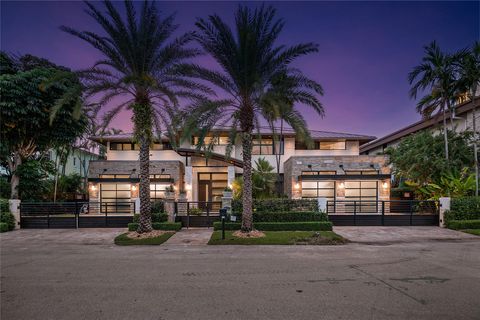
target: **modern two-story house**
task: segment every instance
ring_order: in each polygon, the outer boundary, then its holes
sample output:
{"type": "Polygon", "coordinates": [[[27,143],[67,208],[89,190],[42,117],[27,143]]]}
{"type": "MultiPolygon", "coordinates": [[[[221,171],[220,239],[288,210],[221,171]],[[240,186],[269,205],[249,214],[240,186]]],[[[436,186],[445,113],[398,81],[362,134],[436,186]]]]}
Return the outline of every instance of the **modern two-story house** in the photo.
{"type": "MultiPolygon", "coordinates": [[[[253,161],[261,157],[265,158],[276,169],[278,164],[283,183],[283,191],[290,198],[326,198],[330,200],[358,200],[367,201],[388,200],[390,189],[390,170],[386,163],[385,156],[359,155],[360,146],[376,138],[363,135],[318,131],[310,131],[315,143],[314,149],[307,149],[305,145],[296,141],[295,133],[287,130],[277,144],[271,133],[265,132],[255,136],[253,144],[253,161]]],[[[205,143],[209,143],[208,139],[215,139],[215,147],[208,153],[195,147],[199,137],[194,137],[174,150],[166,137],[157,140],[152,146],[150,153],[151,164],[150,169],[151,189],[150,193],[152,200],[165,198],[165,188],[173,184],[176,194],[185,189],[188,201],[220,201],[224,189],[231,184],[236,176],[242,175],[242,150],[240,140],[236,141],[229,158],[224,157],[229,136],[227,132],[217,131],[215,138],[207,136],[205,143]]],[[[107,147],[106,160],[91,161],[88,175],[90,201],[109,203],[132,201],[138,198],[139,169],[138,154],[139,146],[133,142],[131,133],[91,138],[107,147]]]]}

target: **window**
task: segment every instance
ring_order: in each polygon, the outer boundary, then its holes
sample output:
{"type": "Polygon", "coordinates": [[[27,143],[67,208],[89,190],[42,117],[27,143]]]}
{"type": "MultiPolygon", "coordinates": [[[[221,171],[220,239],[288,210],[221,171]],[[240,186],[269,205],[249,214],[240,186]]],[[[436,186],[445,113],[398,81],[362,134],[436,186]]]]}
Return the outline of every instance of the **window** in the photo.
{"type": "Polygon", "coordinates": [[[322,150],[346,150],[346,141],[320,141],[319,144],[319,149],[322,150]]]}
{"type": "Polygon", "coordinates": [[[150,198],[153,199],[161,199],[165,198],[165,190],[168,185],[169,187],[169,183],[154,183],[150,184],[150,198]]]}
{"type": "MultiPolygon", "coordinates": [[[[140,150],[140,145],[135,143],[121,143],[111,142],[110,145],[110,150],[119,151],[123,151],[140,150]]],[[[160,143],[155,143],[151,146],[150,150],[171,150],[172,148],[171,144],[168,142],[164,142],[160,143]]]]}
{"type": "Polygon", "coordinates": [[[124,150],[122,151],[130,150],[134,150],[134,147],[132,143],[121,143],[111,142],[110,145],[110,150],[120,151],[124,150]]]}
{"type": "Polygon", "coordinates": [[[375,170],[346,170],[345,173],[347,175],[375,175],[379,173],[375,170]]]}
{"type": "MultiPolygon", "coordinates": [[[[203,143],[205,144],[203,145],[208,145],[212,143],[218,145],[228,145],[229,141],[229,140],[228,136],[221,136],[217,137],[207,136],[208,137],[204,137],[203,143]]],[[[193,140],[193,145],[198,145],[200,137],[194,137],[193,140]]]]}
{"type": "Polygon", "coordinates": [[[264,155],[283,154],[284,150],[284,145],[283,141],[274,141],[274,139],[270,138],[264,138],[260,139],[253,139],[252,152],[253,155],[264,155]]]}
{"type": "Polygon", "coordinates": [[[172,150],[172,147],[170,143],[168,142],[164,142],[160,143],[154,143],[152,149],[153,150],[172,150]]]}
{"type": "Polygon", "coordinates": [[[302,175],[336,175],[336,171],[302,171],[302,175]]]}
{"type": "Polygon", "coordinates": [[[126,174],[102,174],[101,173],[100,178],[107,179],[126,179],[130,178],[130,175],[126,174]]]}
{"type": "Polygon", "coordinates": [[[169,174],[152,174],[148,177],[150,177],[150,179],[171,179],[171,175],[169,174]]]}

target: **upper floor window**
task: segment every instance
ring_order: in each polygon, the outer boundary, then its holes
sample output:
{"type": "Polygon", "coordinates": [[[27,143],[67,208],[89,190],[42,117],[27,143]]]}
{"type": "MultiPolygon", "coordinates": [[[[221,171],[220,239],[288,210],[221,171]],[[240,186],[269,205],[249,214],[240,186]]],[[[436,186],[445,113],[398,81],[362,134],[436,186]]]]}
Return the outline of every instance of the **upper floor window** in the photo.
{"type": "Polygon", "coordinates": [[[263,138],[261,139],[253,139],[252,150],[252,154],[255,155],[264,155],[283,154],[284,150],[283,145],[283,141],[274,141],[274,139],[268,138],[263,138]]]}
{"type": "Polygon", "coordinates": [[[100,174],[100,176],[98,177],[105,179],[125,179],[130,178],[130,175],[126,174],[100,174]]]}
{"type": "MultiPolygon", "coordinates": [[[[313,150],[346,150],[346,141],[314,141],[314,145],[312,149],[313,150]]],[[[306,150],[308,149],[305,143],[295,141],[295,149],[298,150],[306,150]]]]}
{"type": "MultiPolygon", "coordinates": [[[[229,137],[225,136],[221,136],[217,137],[207,136],[208,137],[204,137],[203,141],[204,145],[214,144],[217,145],[228,145],[229,141],[229,137]]],[[[193,145],[197,145],[199,144],[200,138],[198,137],[193,137],[193,145]]]]}
{"type": "Polygon", "coordinates": [[[148,176],[150,177],[148,178],[153,179],[171,179],[171,175],[169,174],[152,174],[148,176]]]}
{"type": "MultiPolygon", "coordinates": [[[[121,143],[111,142],[110,145],[110,150],[120,151],[139,150],[140,148],[139,144],[133,143],[121,143]]],[[[151,146],[151,150],[171,150],[172,148],[171,144],[168,142],[163,142],[159,143],[155,143],[151,146]]]]}
{"type": "Polygon", "coordinates": [[[338,174],[335,172],[337,171],[302,171],[302,175],[334,175],[338,174]]]}

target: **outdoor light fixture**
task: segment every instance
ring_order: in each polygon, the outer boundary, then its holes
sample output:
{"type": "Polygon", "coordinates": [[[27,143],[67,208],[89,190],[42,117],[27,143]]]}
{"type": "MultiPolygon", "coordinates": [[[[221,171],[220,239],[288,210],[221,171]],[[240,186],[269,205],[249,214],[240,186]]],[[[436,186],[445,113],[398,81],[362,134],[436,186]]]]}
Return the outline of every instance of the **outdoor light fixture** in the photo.
{"type": "Polygon", "coordinates": [[[90,188],[91,191],[96,191],[97,189],[98,188],[94,185],[91,185],[90,188]]]}
{"type": "Polygon", "coordinates": [[[387,182],[383,182],[382,186],[385,190],[386,189],[388,188],[388,183],[387,182]]]}
{"type": "Polygon", "coordinates": [[[300,185],[297,181],[294,186],[294,187],[296,190],[300,189],[300,185]]]}
{"type": "Polygon", "coordinates": [[[339,185],[340,190],[341,189],[344,189],[345,187],[345,185],[342,181],[339,185]]]}
{"type": "Polygon", "coordinates": [[[132,185],[131,189],[132,191],[136,191],[137,190],[137,186],[136,185],[132,185]]]}
{"type": "Polygon", "coordinates": [[[188,191],[192,190],[192,186],[190,184],[186,184],[185,186],[185,190],[188,191]]]}

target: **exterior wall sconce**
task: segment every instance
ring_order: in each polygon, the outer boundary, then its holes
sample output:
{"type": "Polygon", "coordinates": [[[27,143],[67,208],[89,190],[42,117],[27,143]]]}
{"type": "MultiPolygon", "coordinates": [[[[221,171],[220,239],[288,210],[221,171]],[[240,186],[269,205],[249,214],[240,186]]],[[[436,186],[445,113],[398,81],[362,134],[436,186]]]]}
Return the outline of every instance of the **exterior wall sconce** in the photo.
{"type": "Polygon", "coordinates": [[[91,191],[96,191],[97,189],[96,185],[91,185],[90,188],[91,191]]]}
{"type": "Polygon", "coordinates": [[[300,189],[300,185],[297,181],[294,186],[295,189],[298,190],[300,189]]]}
{"type": "Polygon", "coordinates": [[[382,186],[385,190],[386,189],[388,188],[388,183],[387,182],[383,182],[382,186]]]}
{"type": "Polygon", "coordinates": [[[132,185],[131,189],[132,191],[136,191],[137,190],[137,186],[136,185],[132,185]]]}
{"type": "Polygon", "coordinates": [[[345,185],[342,181],[339,185],[340,190],[341,189],[344,189],[345,187],[345,185]]]}
{"type": "Polygon", "coordinates": [[[189,184],[185,184],[185,190],[187,191],[191,191],[192,190],[192,186],[189,184]]]}

